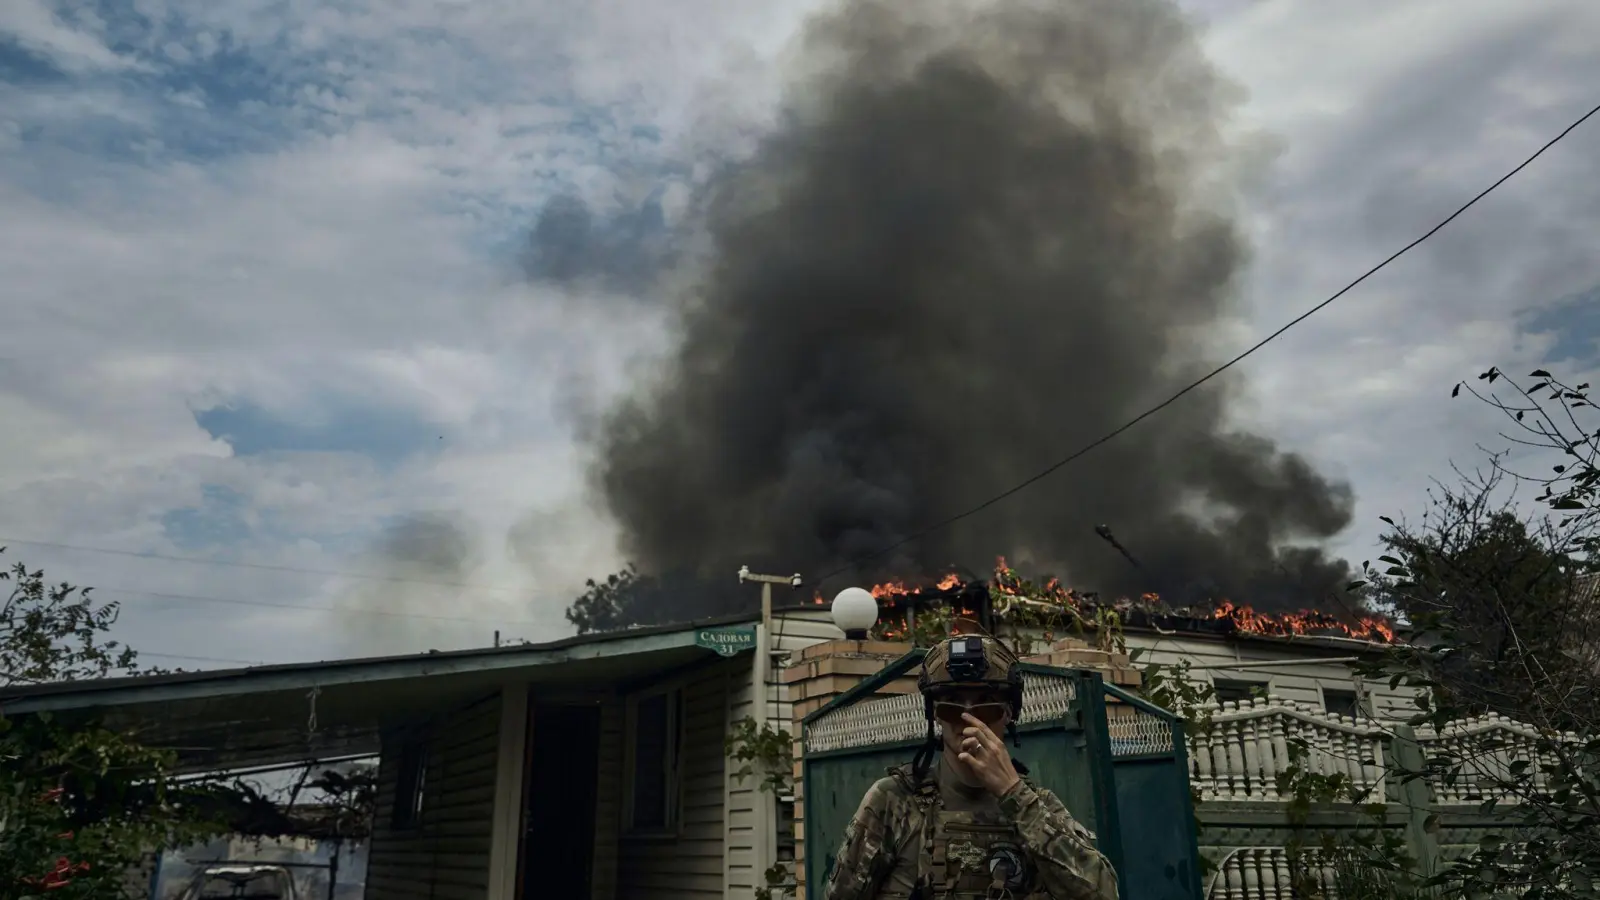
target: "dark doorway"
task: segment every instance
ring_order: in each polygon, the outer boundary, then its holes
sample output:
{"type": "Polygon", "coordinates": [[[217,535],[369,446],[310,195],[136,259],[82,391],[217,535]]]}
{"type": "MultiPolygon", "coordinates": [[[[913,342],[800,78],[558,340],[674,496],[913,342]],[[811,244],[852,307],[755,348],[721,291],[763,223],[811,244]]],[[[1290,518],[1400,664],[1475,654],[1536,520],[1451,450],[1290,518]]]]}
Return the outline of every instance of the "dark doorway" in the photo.
{"type": "Polygon", "coordinates": [[[525,899],[586,900],[591,894],[601,712],[597,706],[548,705],[535,703],[531,706],[529,766],[525,807],[521,897],[525,899]]]}

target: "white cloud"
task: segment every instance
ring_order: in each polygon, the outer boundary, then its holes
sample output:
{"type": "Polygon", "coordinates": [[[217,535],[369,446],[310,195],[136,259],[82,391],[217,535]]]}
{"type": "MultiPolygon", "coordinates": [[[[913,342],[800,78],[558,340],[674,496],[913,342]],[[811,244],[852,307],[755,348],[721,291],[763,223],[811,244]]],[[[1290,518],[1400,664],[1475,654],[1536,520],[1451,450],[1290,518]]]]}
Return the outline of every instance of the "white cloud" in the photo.
{"type": "MultiPolygon", "coordinates": [[[[753,4],[738,0],[420,3],[137,0],[150,28],[64,16],[36,0],[0,4],[0,31],[73,78],[0,86],[0,268],[8,273],[0,351],[0,537],[338,571],[371,566],[361,551],[387,522],[422,510],[460,513],[475,531],[483,562],[465,580],[499,590],[353,588],[351,580],[14,545],[8,555],[108,589],[310,606],[365,604],[474,622],[417,618],[401,631],[304,611],[125,594],[127,636],[153,652],[279,661],[350,651],[349,635],[370,631],[368,650],[483,642],[500,619],[508,636],[556,637],[573,586],[617,562],[607,526],[581,502],[583,464],[562,405],[575,393],[615,391],[628,361],[658,338],[658,322],[606,325],[605,312],[543,301],[509,277],[508,246],[554,187],[576,187],[599,206],[685,176],[664,167],[708,152],[735,153],[770,115],[788,41],[813,3],[753,4]],[[284,418],[323,416],[327,397],[405,412],[439,429],[438,446],[390,470],[353,455],[236,456],[196,425],[190,409],[240,397],[284,418]],[[207,484],[239,493],[259,537],[219,549],[184,548],[160,524],[171,510],[204,506],[207,484]],[[244,70],[235,56],[263,69],[244,87],[224,83],[244,70]],[[633,134],[634,124],[658,127],[661,143],[633,134]],[[519,562],[504,545],[520,522],[519,562]]],[[[1239,339],[1269,330],[1392,251],[1517,161],[1572,116],[1597,72],[1582,41],[1600,22],[1585,0],[1301,3],[1205,3],[1210,52],[1252,92],[1240,128],[1265,129],[1286,148],[1249,208],[1258,248],[1239,339]]],[[[1463,401],[1445,405],[1449,384],[1487,364],[1525,365],[1550,345],[1521,335],[1512,312],[1600,283],[1600,266],[1586,256],[1596,227],[1593,166],[1600,130],[1591,127],[1418,252],[1250,361],[1251,421],[1355,482],[1362,504],[1351,552],[1371,543],[1374,516],[1414,505],[1426,480],[1495,427],[1463,401]]]]}
{"type": "Polygon", "coordinates": [[[41,0],[10,0],[0,6],[0,34],[8,35],[24,48],[47,57],[56,65],[69,72],[79,73],[96,71],[141,68],[137,63],[114,52],[106,46],[101,36],[67,23],[41,0]]]}
{"type": "MultiPolygon", "coordinates": [[[[1276,164],[1276,177],[1253,207],[1258,260],[1249,281],[1256,334],[1276,328],[1411,241],[1516,165],[1597,101],[1589,90],[1600,67],[1572,36],[1600,28],[1600,8],[1580,2],[1485,3],[1256,3],[1214,28],[1209,38],[1214,56],[1252,90],[1247,120],[1281,135],[1286,151],[1276,164]]],[[[1443,231],[1262,352],[1248,365],[1257,405],[1250,417],[1358,486],[1358,523],[1345,542],[1352,556],[1370,555],[1380,515],[1420,511],[1429,477],[1448,478],[1451,460],[1472,466],[1482,459],[1476,445],[1502,446],[1494,413],[1471,400],[1449,400],[1450,386],[1496,364],[1521,375],[1545,357],[1552,340],[1523,333],[1516,315],[1600,283],[1600,265],[1587,250],[1600,226],[1593,175],[1600,129],[1585,127],[1443,231]]]]}

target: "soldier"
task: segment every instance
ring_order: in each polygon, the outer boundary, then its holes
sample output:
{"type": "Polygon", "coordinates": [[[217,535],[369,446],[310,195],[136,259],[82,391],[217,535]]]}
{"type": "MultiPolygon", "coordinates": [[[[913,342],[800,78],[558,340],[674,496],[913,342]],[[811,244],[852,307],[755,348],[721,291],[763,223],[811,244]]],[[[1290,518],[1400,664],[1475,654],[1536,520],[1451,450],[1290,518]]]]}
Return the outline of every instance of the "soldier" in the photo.
{"type": "Polygon", "coordinates": [[[1015,741],[1022,700],[1022,680],[1017,657],[992,636],[964,635],[944,639],[924,657],[919,683],[928,721],[928,740],[910,765],[893,768],[869,789],[851,821],[820,900],[1046,900],[1118,900],[1117,876],[1110,862],[1094,848],[1092,833],[1075,820],[1056,795],[1025,778],[1026,766],[1011,758],[998,734],[1005,732],[1015,741]]]}

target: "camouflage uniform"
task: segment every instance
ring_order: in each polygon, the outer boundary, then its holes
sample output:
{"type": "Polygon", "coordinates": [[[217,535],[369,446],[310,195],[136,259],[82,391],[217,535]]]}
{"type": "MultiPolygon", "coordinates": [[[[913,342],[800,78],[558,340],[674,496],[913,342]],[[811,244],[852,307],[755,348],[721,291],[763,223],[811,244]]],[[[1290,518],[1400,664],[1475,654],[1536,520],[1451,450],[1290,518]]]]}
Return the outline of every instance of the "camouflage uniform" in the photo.
{"type": "MultiPolygon", "coordinates": [[[[916,764],[893,768],[867,791],[845,834],[819,900],[1118,900],[1117,876],[1109,861],[1094,848],[1092,833],[1073,818],[1054,793],[1031,782],[1024,767],[1013,761],[1022,780],[1003,796],[995,798],[982,789],[965,787],[940,762],[936,767],[924,765],[920,778],[916,764]]],[[[943,644],[924,661],[923,695],[937,695],[943,644]]],[[[1020,675],[1014,675],[1015,657],[988,638],[1000,652],[984,647],[1016,685],[1014,707],[1020,707],[1020,675]]],[[[930,741],[932,737],[932,703],[929,699],[930,741]]]]}

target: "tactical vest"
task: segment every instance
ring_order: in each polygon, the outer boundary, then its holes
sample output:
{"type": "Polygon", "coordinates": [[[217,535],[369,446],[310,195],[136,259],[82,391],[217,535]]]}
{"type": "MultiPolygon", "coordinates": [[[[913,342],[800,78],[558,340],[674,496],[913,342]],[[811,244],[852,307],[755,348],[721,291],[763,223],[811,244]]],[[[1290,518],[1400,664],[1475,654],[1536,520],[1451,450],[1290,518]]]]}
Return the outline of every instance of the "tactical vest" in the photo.
{"type": "Polygon", "coordinates": [[[987,823],[970,813],[945,811],[938,784],[926,779],[916,789],[916,801],[922,820],[917,885],[908,900],[1052,900],[1043,888],[1036,869],[1015,827],[1008,823],[987,823]]]}

